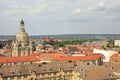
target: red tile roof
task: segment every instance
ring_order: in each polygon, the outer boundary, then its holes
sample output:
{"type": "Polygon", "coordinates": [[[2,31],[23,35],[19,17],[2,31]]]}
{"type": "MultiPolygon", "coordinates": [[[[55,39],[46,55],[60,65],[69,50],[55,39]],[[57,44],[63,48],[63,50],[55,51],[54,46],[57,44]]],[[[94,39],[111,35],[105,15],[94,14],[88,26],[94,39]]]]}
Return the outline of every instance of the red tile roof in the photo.
{"type": "Polygon", "coordinates": [[[58,54],[60,53],[45,53],[35,52],[33,53],[32,54],[32,55],[36,55],[42,57],[50,57],[63,56],[67,56],[67,54],[62,53],[58,54]]]}
{"type": "Polygon", "coordinates": [[[40,59],[36,56],[20,56],[18,57],[1,57],[0,59],[0,63],[15,62],[25,62],[38,61],[40,59]]]}
{"type": "MultiPolygon", "coordinates": [[[[105,57],[101,54],[87,54],[84,56],[72,56],[65,54],[61,53],[63,54],[57,54],[59,53],[53,54],[39,53],[37,53],[37,57],[38,55],[40,59],[44,58],[45,59],[49,59],[50,58],[54,60],[65,61],[69,61],[70,60],[74,61],[78,61],[82,60],[80,61],[87,60],[98,60],[100,58],[104,59],[105,57]]],[[[35,52],[35,54],[36,54],[36,53],[35,52]]]]}
{"type": "Polygon", "coordinates": [[[92,50],[95,48],[102,48],[102,46],[88,46],[86,47],[92,50]]]}
{"type": "Polygon", "coordinates": [[[102,57],[104,56],[101,55],[88,55],[84,56],[63,56],[54,58],[57,60],[64,61],[71,61],[69,60],[74,61],[80,61],[93,60],[98,60],[100,58],[104,59],[102,57]]]}
{"type": "Polygon", "coordinates": [[[110,58],[112,62],[112,60],[116,61],[120,61],[120,54],[119,53],[115,53],[117,54],[113,54],[110,58]]]}
{"type": "Polygon", "coordinates": [[[96,48],[102,48],[102,46],[88,46],[86,47],[82,46],[76,46],[79,51],[81,51],[81,53],[85,53],[86,54],[90,52],[93,52],[93,49],[96,48]]]}
{"type": "Polygon", "coordinates": [[[84,56],[71,56],[63,53],[59,54],[58,53],[54,54],[39,53],[33,53],[34,56],[26,56],[12,57],[4,57],[0,58],[0,63],[15,62],[29,62],[36,61],[44,59],[49,60],[49,59],[52,60],[67,61],[71,61],[69,60],[74,61],[82,61],[86,60],[84,61],[89,60],[98,60],[100,58],[104,59],[104,56],[100,54],[87,54],[84,56]]]}

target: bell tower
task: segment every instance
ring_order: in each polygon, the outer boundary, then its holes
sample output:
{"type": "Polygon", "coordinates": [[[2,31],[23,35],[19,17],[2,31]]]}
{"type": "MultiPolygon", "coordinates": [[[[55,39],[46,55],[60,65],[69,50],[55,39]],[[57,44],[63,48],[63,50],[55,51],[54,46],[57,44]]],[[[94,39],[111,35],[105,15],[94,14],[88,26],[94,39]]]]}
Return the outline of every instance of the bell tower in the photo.
{"type": "Polygon", "coordinates": [[[23,19],[22,19],[20,23],[20,29],[16,36],[16,39],[13,43],[12,57],[13,56],[29,56],[33,51],[33,46],[32,46],[28,36],[28,34],[25,30],[25,25],[23,19]]]}

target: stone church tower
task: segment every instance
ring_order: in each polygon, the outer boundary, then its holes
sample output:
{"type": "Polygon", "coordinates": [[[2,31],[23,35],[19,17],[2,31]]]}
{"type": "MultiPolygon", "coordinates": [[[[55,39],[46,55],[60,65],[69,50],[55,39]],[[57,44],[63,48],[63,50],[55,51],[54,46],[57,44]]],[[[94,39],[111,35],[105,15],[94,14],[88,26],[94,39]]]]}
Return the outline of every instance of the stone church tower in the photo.
{"type": "Polygon", "coordinates": [[[25,21],[21,20],[20,25],[20,31],[17,33],[16,38],[12,43],[12,56],[27,56],[31,55],[31,54],[33,51],[32,41],[30,40],[26,31],[25,32],[24,22],[25,21]]]}

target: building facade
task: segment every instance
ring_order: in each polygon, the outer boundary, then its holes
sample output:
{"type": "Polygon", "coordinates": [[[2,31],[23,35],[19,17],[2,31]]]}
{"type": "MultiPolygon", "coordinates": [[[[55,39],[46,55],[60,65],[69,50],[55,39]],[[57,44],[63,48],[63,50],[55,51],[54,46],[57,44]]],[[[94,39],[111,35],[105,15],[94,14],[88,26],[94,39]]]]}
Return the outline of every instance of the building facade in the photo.
{"type": "Polygon", "coordinates": [[[51,62],[51,63],[45,63],[44,61],[43,63],[34,63],[34,64],[17,64],[13,66],[13,65],[11,66],[11,65],[5,65],[5,66],[2,66],[0,67],[0,80],[120,80],[119,78],[119,71],[118,72],[115,72],[115,69],[117,69],[118,70],[120,66],[119,65],[120,65],[120,63],[117,62],[114,62],[118,64],[118,67],[117,68],[115,66],[112,65],[112,66],[108,66],[109,64],[105,64],[105,67],[104,66],[88,65],[85,62],[75,61],[75,62],[74,61],[72,62],[72,61],[68,61],[68,62],[66,61],[66,62],[59,62],[59,61],[51,62]],[[106,68],[108,66],[110,69],[106,68]],[[111,67],[112,67],[112,71],[110,69],[111,69],[111,67]],[[104,74],[103,74],[104,73],[104,74]],[[115,73],[115,74],[114,74],[115,73]]]}
{"type": "Polygon", "coordinates": [[[73,67],[73,63],[66,63],[66,62],[61,63],[57,62],[59,63],[54,62],[56,63],[52,63],[46,64],[48,63],[34,64],[22,64],[14,66],[9,65],[5,66],[1,66],[0,73],[0,80],[74,80],[73,67]],[[69,66],[67,65],[69,64],[69,66]]]}
{"type": "Polygon", "coordinates": [[[97,49],[95,48],[93,51],[93,53],[98,54],[99,53],[104,55],[105,56],[105,60],[102,61],[106,62],[109,62],[110,61],[110,57],[115,54],[119,52],[115,51],[109,50],[97,49]]]}
{"type": "Polygon", "coordinates": [[[23,19],[22,21],[21,19],[20,26],[20,31],[17,33],[16,38],[12,43],[12,56],[29,56],[33,51],[32,41],[29,39],[28,34],[25,30],[24,23],[23,19]]]}

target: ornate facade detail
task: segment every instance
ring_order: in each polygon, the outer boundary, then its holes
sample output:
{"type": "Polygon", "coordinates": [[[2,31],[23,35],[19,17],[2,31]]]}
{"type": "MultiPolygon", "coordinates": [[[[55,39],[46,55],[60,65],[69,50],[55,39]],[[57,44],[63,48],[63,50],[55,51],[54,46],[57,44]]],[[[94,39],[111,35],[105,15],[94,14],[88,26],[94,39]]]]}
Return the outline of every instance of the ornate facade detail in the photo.
{"type": "Polygon", "coordinates": [[[33,51],[32,41],[29,39],[28,34],[25,30],[24,23],[23,19],[22,21],[21,19],[20,26],[20,31],[17,33],[16,38],[12,43],[12,56],[29,56],[33,51]]]}

